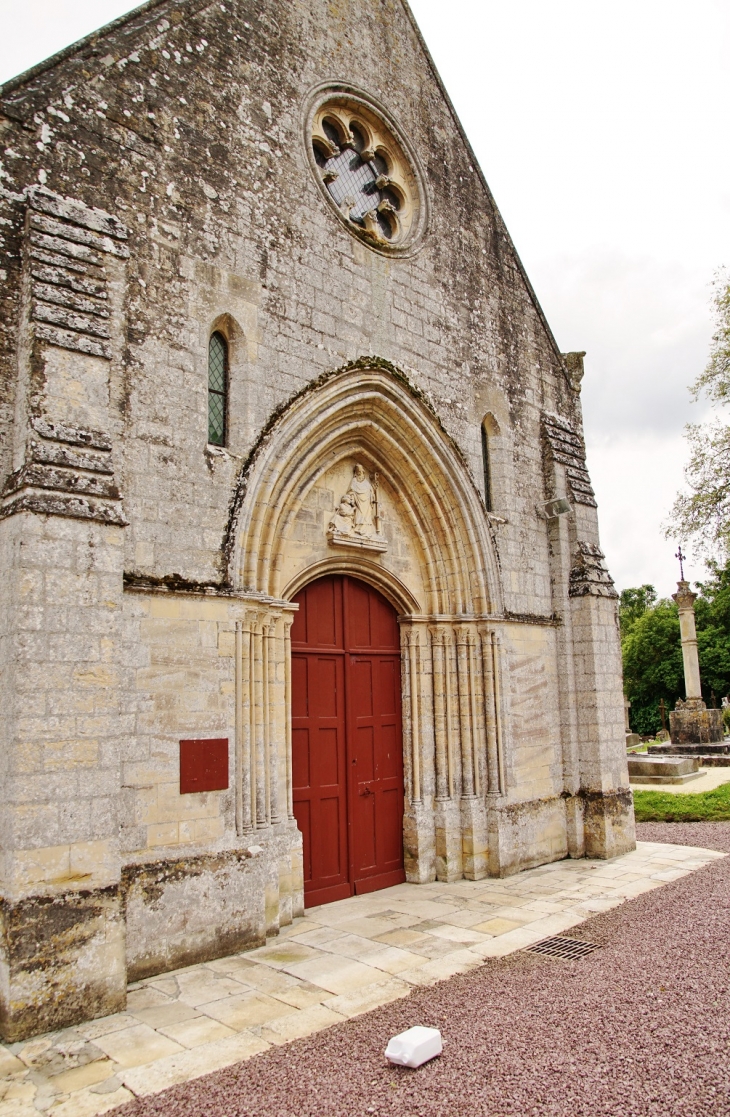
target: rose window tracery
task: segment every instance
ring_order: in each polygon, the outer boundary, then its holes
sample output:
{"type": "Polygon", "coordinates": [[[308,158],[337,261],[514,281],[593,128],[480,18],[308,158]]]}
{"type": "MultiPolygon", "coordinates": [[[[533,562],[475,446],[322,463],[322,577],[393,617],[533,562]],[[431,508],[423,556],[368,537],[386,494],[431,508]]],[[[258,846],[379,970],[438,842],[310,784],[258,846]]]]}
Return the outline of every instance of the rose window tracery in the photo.
{"type": "Polygon", "coordinates": [[[403,144],[395,136],[392,128],[360,97],[340,95],[323,98],[312,116],[310,128],[311,148],[320,183],[342,218],[353,233],[380,250],[401,250],[414,240],[414,234],[422,230],[423,206],[411,160],[405,155],[403,144]]]}

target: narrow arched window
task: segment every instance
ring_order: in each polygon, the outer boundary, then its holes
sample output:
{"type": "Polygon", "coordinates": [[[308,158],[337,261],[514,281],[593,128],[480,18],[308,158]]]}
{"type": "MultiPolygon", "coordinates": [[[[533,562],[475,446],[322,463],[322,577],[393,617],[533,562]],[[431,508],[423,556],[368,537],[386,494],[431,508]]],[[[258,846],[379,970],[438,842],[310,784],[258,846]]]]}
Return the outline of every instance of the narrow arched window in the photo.
{"type": "Polygon", "coordinates": [[[214,332],[210,338],[209,347],[208,378],[208,442],[213,445],[224,446],[226,441],[227,427],[228,356],[228,343],[220,332],[214,332]]]}
{"type": "Polygon", "coordinates": [[[481,425],[482,456],[483,462],[484,496],[486,509],[490,512],[493,511],[492,488],[491,469],[489,439],[489,434],[487,428],[487,419],[481,425]]]}

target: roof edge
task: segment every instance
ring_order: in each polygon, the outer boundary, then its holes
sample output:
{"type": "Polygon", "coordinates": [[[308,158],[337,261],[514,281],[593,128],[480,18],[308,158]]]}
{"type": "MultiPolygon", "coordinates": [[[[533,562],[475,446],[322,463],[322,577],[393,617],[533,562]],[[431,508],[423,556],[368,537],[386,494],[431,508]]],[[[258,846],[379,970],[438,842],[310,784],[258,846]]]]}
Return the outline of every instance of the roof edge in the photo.
{"type": "Polygon", "coordinates": [[[457,128],[470,156],[488,199],[492,205],[501,231],[506,238],[513,253],[519,271],[529,295],[566,379],[570,386],[570,379],[563,355],[536,294],[492,192],[487,182],[484,172],[471,144],[425,40],[408,0],[400,0],[409,19],[426,57],[434,77],[446,102],[457,128]]]}
{"type": "Polygon", "coordinates": [[[130,11],[73,43],[0,85],[0,99],[24,85],[36,77],[74,55],[140,15],[166,4],[170,0],[146,0],[146,2],[134,8],[130,11]]]}
{"type": "MultiPolygon", "coordinates": [[[[407,0],[400,1],[417,37],[433,75],[447,104],[458,131],[473,162],[484,190],[493,208],[502,232],[509,244],[527,291],[568,382],[568,372],[562,353],[539,301],[478,160],[414,15],[407,0]]],[[[4,83],[0,84],[0,100],[55,66],[138,17],[170,2],[170,0],[146,0],[146,2],[57,52],[46,59],[4,83]]]]}

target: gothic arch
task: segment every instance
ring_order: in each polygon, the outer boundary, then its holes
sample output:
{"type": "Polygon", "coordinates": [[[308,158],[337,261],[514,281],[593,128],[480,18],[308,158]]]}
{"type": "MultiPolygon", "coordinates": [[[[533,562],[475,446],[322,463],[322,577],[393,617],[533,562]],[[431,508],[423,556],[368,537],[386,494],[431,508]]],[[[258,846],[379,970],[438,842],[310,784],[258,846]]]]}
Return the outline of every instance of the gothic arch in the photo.
{"type": "Polygon", "coordinates": [[[302,569],[285,587],[282,595],[285,600],[290,600],[306,585],[324,576],[332,574],[340,574],[352,576],[366,582],[381,593],[401,615],[418,613],[422,611],[421,604],[405,584],[393,573],[377,563],[357,555],[334,555],[329,558],[302,569]]]}
{"type": "Polygon", "coordinates": [[[502,604],[498,566],[482,502],[458,450],[430,410],[398,370],[364,359],[323,379],[296,397],[274,420],[244,468],[238,484],[231,521],[229,547],[229,579],[232,586],[278,598],[293,587],[281,585],[281,556],[294,520],[313,484],[336,461],[361,452],[385,469],[399,496],[399,510],[421,569],[425,592],[419,608],[428,615],[501,614],[502,604]]]}

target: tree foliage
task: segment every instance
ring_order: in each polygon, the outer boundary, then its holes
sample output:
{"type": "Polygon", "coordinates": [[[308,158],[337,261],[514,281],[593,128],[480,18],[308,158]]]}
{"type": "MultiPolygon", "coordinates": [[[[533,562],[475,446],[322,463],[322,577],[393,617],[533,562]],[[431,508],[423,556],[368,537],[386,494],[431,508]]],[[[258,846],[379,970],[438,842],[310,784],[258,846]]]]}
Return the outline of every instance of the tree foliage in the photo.
{"type": "MultiPolygon", "coordinates": [[[[625,692],[631,703],[630,719],[632,729],[643,735],[657,732],[661,727],[659,704],[663,698],[668,711],[673,709],[677,699],[685,697],[683,667],[678,611],[674,601],[667,599],[658,600],[653,586],[646,585],[621,592],[619,611],[621,628],[625,692]]],[[[730,559],[723,567],[712,561],[708,563],[709,575],[706,581],[695,583],[698,594],[695,609],[700,667],[704,699],[710,705],[713,691],[718,701],[730,692],[730,559]]]]}
{"type": "MultiPolygon", "coordinates": [[[[666,526],[666,536],[679,539],[694,538],[698,550],[707,554],[720,554],[724,557],[730,553],[730,426],[717,415],[713,420],[703,424],[688,424],[685,429],[690,448],[690,458],[684,474],[690,491],[678,494],[666,526]]],[[[723,408],[730,404],[730,283],[725,272],[716,277],[714,303],[716,327],[711,344],[709,361],[703,373],[698,376],[691,390],[696,400],[704,393],[716,407],[723,408]]]]}
{"type": "Polygon", "coordinates": [[[622,639],[640,617],[655,604],[657,597],[656,589],[651,585],[645,584],[640,587],[622,590],[620,596],[619,617],[622,639]]]}

